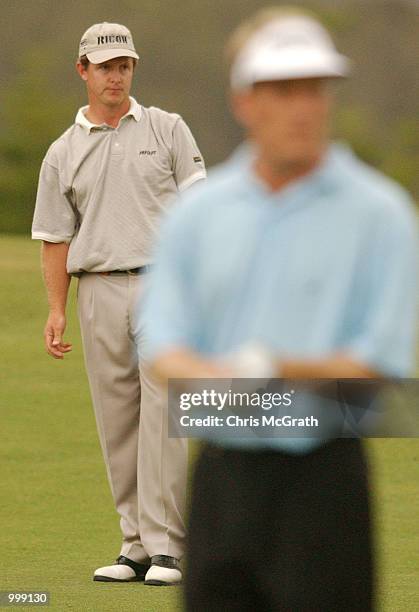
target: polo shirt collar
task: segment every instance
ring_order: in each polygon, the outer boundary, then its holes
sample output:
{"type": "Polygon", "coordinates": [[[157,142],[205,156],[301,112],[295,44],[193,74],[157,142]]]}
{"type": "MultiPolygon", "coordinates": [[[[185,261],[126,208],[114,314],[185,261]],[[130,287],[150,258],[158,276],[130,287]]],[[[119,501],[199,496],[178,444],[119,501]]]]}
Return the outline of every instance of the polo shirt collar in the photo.
{"type": "MultiPolygon", "coordinates": [[[[89,107],[88,105],[80,108],[76,116],[75,123],[79,125],[89,133],[92,129],[104,126],[107,124],[101,124],[100,126],[89,121],[85,114],[89,107]]],[[[141,107],[134,98],[130,96],[130,107],[127,113],[122,117],[120,121],[121,121],[127,117],[132,116],[137,122],[140,120],[142,112],[141,107]]]]}
{"type": "Polygon", "coordinates": [[[265,183],[257,176],[253,166],[256,156],[255,147],[248,141],[239,146],[230,158],[230,164],[236,167],[237,173],[241,187],[244,191],[249,191],[272,201],[281,201],[288,200],[289,196],[304,194],[308,196],[308,191],[318,192],[325,190],[333,189],[339,182],[341,173],[345,166],[353,157],[351,150],[346,144],[334,142],[329,143],[328,147],[319,165],[309,174],[292,182],[277,192],[270,191],[265,183]]]}

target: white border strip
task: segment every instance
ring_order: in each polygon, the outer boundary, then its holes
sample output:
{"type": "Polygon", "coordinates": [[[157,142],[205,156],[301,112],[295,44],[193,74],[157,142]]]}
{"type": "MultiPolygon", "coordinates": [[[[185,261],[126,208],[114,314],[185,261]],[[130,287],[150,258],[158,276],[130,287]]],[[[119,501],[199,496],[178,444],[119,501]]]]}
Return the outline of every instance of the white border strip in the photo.
{"type": "Polygon", "coordinates": [[[47,233],[37,232],[33,232],[32,235],[32,239],[35,240],[42,240],[53,243],[70,243],[72,238],[68,238],[56,236],[47,233]]]}
{"type": "Polygon", "coordinates": [[[190,187],[191,185],[197,181],[202,179],[206,179],[207,175],[205,171],[200,171],[185,179],[179,186],[178,184],[178,189],[179,191],[183,191],[190,187]]]}

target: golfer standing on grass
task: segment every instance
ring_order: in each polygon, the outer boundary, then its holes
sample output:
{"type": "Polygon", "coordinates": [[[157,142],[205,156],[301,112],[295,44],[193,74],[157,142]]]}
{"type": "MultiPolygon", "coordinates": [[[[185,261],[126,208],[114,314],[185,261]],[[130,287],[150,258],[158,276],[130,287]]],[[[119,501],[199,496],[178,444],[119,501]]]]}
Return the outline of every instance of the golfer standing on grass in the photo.
{"type": "MultiPolygon", "coordinates": [[[[143,313],[149,333],[148,355],[155,372],[163,379],[200,378],[375,378],[410,375],[413,366],[416,320],[417,240],[412,201],[401,187],[360,161],[348,147],[329,142],[329,129],[334,83],[348,73],[348,60],[337,52],[326,29],[309,14],[292,9],[274,9],[261,12],[237,29],[229,44],[233,111],[248,134],[247,143],[169,216],[165,224],[143,313]]],[[[367,473],[361,442],[357,439],[279,437],[266,438],[247,432],[248,437],[216,438],[205,446],[196,468],[192,492],[186,590],[187,608],[192,611],[280,610],[304,612],[367,611],[373,608],[373,571],[367,473]]]]}
{"type": "Polygon", "coordinates": [[[32,238],[42,240],[43,268],[50,309],[45,331],[46,349],[53,358],[62,359],[72,346],[64,341],[66,301],[71,275],[79,277],[78,306],[86,364],[103,454],[123,536],[122,547],[116,564],[100,568],[93,573],[96,581],[120,581],[143,580],[154,585],[178,583],[181,579],[178,562],[184,551],[184,500],[186,484],[187,448],[185,441],[169,439],[165,429],[163,396],[142,357],[145,340],[143,332],[137,333],[138,357],[133,334],[133,312],[153,261],[151,255],[161,217],[176,194],[206,176],[204,164],[192,134],[180,116],[153,107],[145,108],[129,95],[134,71],[138,58],[129,29],[119,24],[104,23],[91,26],[81,38],[77,71],[87,86],[88,106],[80,109],[74,124],[50,147],[42,164],[32,231],[32,238]]]}

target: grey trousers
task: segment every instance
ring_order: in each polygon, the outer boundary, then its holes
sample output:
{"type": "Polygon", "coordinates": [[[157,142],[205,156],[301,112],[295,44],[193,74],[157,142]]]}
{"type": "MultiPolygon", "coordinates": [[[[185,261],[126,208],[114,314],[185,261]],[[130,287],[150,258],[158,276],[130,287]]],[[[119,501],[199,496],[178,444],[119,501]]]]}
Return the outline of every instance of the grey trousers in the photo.
{"type": "Polygon", "coordinates": [[[184,552],[185,530],[184,521],[187,469],[187,439],[168,438],[167,405],[166,391],[152,377],[147,365],[141,357],[146,342],[143,331],[136,323],[136,312],[148,276],[85,274],[78,281],[78,309],[86,366],[99,435],[111,490],[119,517],[123,539],[120,554],[140,563],[157,553],[181,558],[184,552]],[[137,346],[133,336],[135,324],[137,328],[137,346]]]}

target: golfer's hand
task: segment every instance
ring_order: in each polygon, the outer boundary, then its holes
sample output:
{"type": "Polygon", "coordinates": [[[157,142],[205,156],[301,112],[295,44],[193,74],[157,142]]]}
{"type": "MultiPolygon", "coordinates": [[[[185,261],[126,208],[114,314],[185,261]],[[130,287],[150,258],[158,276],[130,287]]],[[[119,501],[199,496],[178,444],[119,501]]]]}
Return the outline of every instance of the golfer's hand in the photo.
{"type": "Polygon", "coordinates": [[[64,314],[58,313],[50,313],[44,331],[44,337],[46,350],[54,359],[63,359],[65,353],[72,351],[72,345],[68,343],[63,342],[63,337],[66,325],[66,319],[64,314]]]}

